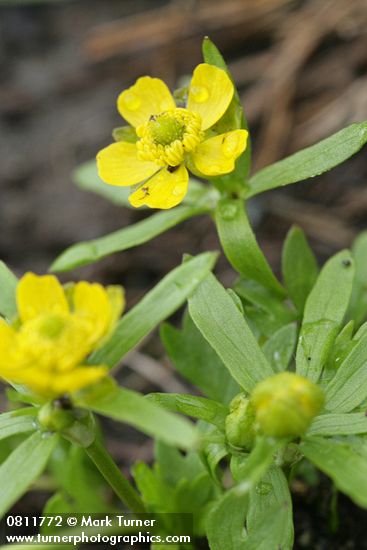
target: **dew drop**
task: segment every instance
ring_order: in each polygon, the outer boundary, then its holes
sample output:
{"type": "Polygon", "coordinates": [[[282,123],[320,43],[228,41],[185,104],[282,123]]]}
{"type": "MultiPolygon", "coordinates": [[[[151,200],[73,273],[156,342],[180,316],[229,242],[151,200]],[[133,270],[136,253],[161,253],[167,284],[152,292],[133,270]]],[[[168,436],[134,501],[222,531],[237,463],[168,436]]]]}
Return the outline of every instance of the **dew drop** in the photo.
{"type": "Polygon", "coordinates": [[[172,191],[172,195],[177,196],[177,197],[182,195],[184,190],[182,186],[178,186],[178,185],[174,187],[172,191]]]}
{"type": "Polygon", "coordinates": [[[207,88],[204,86],[192,86],[190,90],[191,96],[193,97],[194,101],[198,103],[202,103],[208,100],[209,96],[209,92],[207,88]]]}
{"type": "Polygon", "coordinates": [[[269,483],[264,482],[260,482],[256,487],[256,493],[261,495],[265,495],[269,494],[272,490],[272,485],[269,483]]]}
{"type": "Polygon", "coordinates": [[[238,210],[237,205],[233,204],[224,204],[220,206],[219,212],[221,217],[226,220],[230,220],[234,218],[236,215],[238,210]]]}
{"type": "Polygon", "coordinates": [[[172,109],[172,104],[170,100],[164,99],[166,100],[162,100],[159,105],[160,109],[161,112],[168,111],[166,110],[172,109]]]}
{"type": "Polygon", "coordinates": [[[141,103],[141,99],[136,95],[132,92],[128,91],[123,95],[123,101],[127,109],[133,111],[137,110],[140,107],[141,103]]]}

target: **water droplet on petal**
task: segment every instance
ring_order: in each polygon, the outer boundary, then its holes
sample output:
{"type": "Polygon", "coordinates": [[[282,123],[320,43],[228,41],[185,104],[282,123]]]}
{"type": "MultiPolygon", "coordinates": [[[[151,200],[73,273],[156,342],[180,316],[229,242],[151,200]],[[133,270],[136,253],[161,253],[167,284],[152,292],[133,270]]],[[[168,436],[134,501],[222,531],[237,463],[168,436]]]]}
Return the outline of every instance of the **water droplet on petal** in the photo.
{"type": "Polygon", "coordinates": [[[225,157],[230,158],[232,158],[235,154],[238,148],[239,142],[239,137],[234,133],[230,133],[225,137],[221,146],[222,151],[225,157]]]}
{"type": "Polygon", "coordinates": [[[160,102],[160,112],[166,111],[172,108],[172,105],[170,100],[166,99],[160,102]]]}
{"type": "Polygon", "coordinates": [[[177,196],[177,197],[182,195],[184,191],[184,188],[181,186],[178,185],[174,187],[172,191],[172,195],[177,196]]]}
{"type": "Polygon", "coordinates": [[[221,217],[226,220],[230,220],[234,218],[236,216],[238,209],[237,205],[233,204],[224,204],[220,206],[219,211],[221,217]]]}
{"type": "Polygon", "coordinates": [[[137,110],[140,107],[141,103],[141,99],[136,95],[132,92],[128,91],[123,95],[123,101],[127,109],[133,111],[137,110]]]}
{"type": "Polygon", "coordinates": [[[190,90],[191,95],[195,102],[200,103],[206,102],[209,97],[209,90],[204,86],[192,86],[190,90]]]}

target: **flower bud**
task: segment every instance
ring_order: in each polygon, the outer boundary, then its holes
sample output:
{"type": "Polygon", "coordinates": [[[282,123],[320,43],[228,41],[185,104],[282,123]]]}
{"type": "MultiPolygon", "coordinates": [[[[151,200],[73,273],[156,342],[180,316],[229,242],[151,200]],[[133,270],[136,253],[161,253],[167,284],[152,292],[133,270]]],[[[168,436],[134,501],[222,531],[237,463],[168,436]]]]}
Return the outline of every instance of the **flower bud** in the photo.
{"type": "Polygon", "coordinates": [[[251,397],[251,403],[255,410],[257,428],[265,434],[274,437],[282,437],[299,436],[306,432],[314,416],[318,414],[324,403],[324,396],[322,390],[316,385],[305,378],[296,374],[288,372],[284,372],[268,378],[258,384],[251,397]]]}
{"type": "Polygon", "coordinates": [[[255,416],[253,408],[245,394],[239,393],[232,401],[230,405],[230,414],[226,417],[225,430],[228,443],[234,447],[248,450],[252,447],[255,435],[254,428],[254,424],[255,416]]]}
{"type": "Polygon", "coordinates": [[[65,406],[63,399],[58,399],[43,405],[38,414],[38,420],[42,428],[48,431],[59,432],[72,425],[75,419],[74,416],[73,411],[70,406],[65,406]]]}

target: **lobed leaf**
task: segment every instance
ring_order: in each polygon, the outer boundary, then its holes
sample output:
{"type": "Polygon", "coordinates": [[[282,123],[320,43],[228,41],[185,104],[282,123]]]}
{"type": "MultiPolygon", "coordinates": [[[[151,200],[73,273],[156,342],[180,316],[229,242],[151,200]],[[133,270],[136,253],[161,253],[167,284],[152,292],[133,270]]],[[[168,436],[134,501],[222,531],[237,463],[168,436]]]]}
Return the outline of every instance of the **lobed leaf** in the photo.
{"type": "Polygon", "coordinates": [[[153,329],[182,305],[200,283],[210,272],[214,265],[216,258],[216,253],[207,252],[186,260],[183,264],[173,270],[160,281],[151,291],[147,293],[137,305],[121,318],[114,333],[104,346],[93,353],[89,360],[89,364],[102,364],[112,367],[153,329]]]}
{"type": "Polygon", "coordinates": [[[226,291],[213,275],[209,275],[198,287],[195,293],[189,300],[189,312],[194,322],[203,335],[219,356],[233,377],[247,392],[251,392],[258,382],[274,373],[266,359],[248,325],[233,301],[226,291]]]}
{"type": "Polygon", "coordinates": [[[309,378],[312,382],[317,382],[328,357],[331,347],[338,332],[346,312],[350,298],[354,275],[354,269],[353,260],[349,251],[342,251],[330,259],[323,268],[306,302],[304,316],[299,339],[296,356],[296,370],[298,374],[309,378]]]}
{"type": "Polygon", "coordinates": [[[304,149],[276,163],[264,168],[251,177],[248,184],[247,199],[265,191],[294,183],[317,176],[331,169],[349,158],[356,153],[364,146],[367,141],[367,121],[359,123],[355,123],[312,146],[304,149]]]}
{"type": "Polygon", "coordinates": [[[279,444],[272,440],[264,438],[258,438],[254,448],[247,458],[241,457],[232,457],[231,467],[233,476],[239,483],[218,499],[208,516],[207,527],[207,533],[209,544],[211,550],[238,550],[238,548],[247,548],[246,543],[246,536],[244,525],[249,503],[249,493],[251,489],[255,487],[267,470],[272,460],[273,455],[279,444]]]}

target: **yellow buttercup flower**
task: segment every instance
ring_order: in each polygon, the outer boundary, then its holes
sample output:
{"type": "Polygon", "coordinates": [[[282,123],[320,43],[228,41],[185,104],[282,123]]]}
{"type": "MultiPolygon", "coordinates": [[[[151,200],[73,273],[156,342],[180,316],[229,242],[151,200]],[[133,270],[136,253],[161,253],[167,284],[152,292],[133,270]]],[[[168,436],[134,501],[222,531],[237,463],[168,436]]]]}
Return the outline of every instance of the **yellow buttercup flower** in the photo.
{"type": "Polygon", "coordinates": [[[124,296],[121,287],[109,287],[105,288],[100,285],[82,282],[63,288],[57,279],[53,275],[39,276],[28,272],[19,282],[17,288],[17,302],[19,318],[11,325],[0,319],[0,376],[10,382],[26,386],[37,395],[48,398],[53,398],[78,390],[95,382],[106,375],[107,369],[103,366],[87,366],[83,364],[88,356],[113,329],[124,307],[124,296]]]}
{"type": "Polygon", "coordinates": [[[196,66],[189,88],[186,108],[177,107],[173,97],[164,82],[158,78],[142,77],[130,88],[122,92],[118,99],[118,109],[122,117],[136,130],[136,142],[126,141],[119,141],[100,151],[97,156],[97,163],[100,177],[107,184],[121,186],[141,185],[129,196],[130,203],[136,207],[146,205],[152,208],[169,209],[180,203],[186,195],[189,178],[187,167],[196,175],[211,177],[231,173],[234,169],[236,160],[246,148],[248,134],[247,130],[239,129],[216,135],[211,129],[225,113],[233,97],[234,89],[232,82],[225,71],[214,66],[204,63],[196,66]]]}

